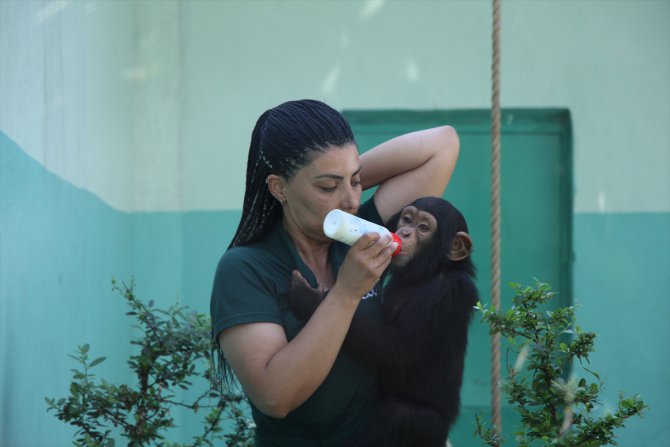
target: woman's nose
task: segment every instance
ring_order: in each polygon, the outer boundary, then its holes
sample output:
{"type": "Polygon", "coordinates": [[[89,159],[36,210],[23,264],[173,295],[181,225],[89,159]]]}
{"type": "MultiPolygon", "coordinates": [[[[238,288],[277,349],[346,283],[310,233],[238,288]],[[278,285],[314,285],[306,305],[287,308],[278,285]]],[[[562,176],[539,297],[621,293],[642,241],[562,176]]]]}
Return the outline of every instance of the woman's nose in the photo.
{"type": "Polygon", "coordinates": [[[358,210],[360,203],[361,196],[359,191],[357,189],[350,186],[348,187],[344,197],[342,199],[342,209],[347,210],[358,210]]]}

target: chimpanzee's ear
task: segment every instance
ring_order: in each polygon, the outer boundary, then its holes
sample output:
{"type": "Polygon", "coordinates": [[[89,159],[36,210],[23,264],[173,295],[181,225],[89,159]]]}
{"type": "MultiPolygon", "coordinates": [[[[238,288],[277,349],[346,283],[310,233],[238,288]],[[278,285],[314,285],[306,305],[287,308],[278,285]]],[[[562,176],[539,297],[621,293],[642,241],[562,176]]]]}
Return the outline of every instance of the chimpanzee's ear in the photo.
{"type": "Polygon", "coordinates": [[[459,230],[455,236],[452,242],[450,251],[448,255],[449,259],[454,262],[459,261],[466,259],[469,255],[472,249],[472,241],[469,235],[465,232],[459,230]]]}

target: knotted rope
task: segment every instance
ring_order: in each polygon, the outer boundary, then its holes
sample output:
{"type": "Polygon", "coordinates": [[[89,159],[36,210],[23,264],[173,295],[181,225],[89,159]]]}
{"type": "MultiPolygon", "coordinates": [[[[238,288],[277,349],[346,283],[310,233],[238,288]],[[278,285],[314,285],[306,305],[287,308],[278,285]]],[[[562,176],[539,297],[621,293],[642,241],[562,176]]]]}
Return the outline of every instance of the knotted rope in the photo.
{"type": "MultiPolygon", "coordinates": [[[[500,79],[500,0],[492,0],[493,12],[492,41],[492,107],[491,112],[492,134],[491,161],[491,305],[499,310],[500,306],[500,176],[500,88],[499,83],[500,79]]],[[[491,337],[491,394],[492,422],[499,434],[501,431],[500,388],[500,338],[499,333],[494,333],[491,337]]]]}

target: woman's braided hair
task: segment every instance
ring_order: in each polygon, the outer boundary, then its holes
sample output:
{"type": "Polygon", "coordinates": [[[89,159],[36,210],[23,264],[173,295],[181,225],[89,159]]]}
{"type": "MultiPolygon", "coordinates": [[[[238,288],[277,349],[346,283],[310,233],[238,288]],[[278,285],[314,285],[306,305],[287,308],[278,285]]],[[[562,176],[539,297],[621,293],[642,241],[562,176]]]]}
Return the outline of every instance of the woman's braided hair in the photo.
{"type": "MultiPolygon", "coordinates": [[[[274,196],[270,194],[266,182],[268,175],[275,174],[288,179],[300,168],[310,162],[313,151],[323,152],[330,146],[340,147],[350,143],[355,143],[350,126],[339,112],[322,102],[306,99],[287,102],[265,112],[259,118],[253,130],[247,163],[246,184],[242,215],[237,229],[229,248],[251,244],[263,238],[267,233],[282,218],[282,208],[274,196]]],[[[233,372],[217,342],[213,340],[213,356],[217,359],[212,384],[223,383],[233,386],[233,372]]]]}
{"type": "Polygon", "coordinates": [[[300,168],[307,164],[313,151],[323,152],[330,146],[342,146],[354,142],[353,133],[348,123],[339,112],[322,102],[315,100],[304,99],[284,103],[263,113],[259,118],[253,130],[247,163],[246,184],[242,215],[237,229],[229,248],[241,245],[247,245],[259,240],[281,219],[282,209],[278,202],[270,193],[266,184],[267,175],[276,174],[288,179],[300,168]]]}

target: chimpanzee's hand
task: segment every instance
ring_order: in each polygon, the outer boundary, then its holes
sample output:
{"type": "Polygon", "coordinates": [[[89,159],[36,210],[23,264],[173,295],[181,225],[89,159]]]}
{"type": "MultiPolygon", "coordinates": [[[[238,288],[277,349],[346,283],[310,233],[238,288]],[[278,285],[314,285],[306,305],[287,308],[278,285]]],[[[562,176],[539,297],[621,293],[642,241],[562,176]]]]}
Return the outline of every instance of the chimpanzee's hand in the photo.
{"type": "Polygon", "coordinates": [[[289,289],[288,298],[289,307],[299,320],[303,321],[307,321],[316,310],[325,295],[324,291],[317,288],[312,288],[298,270],[294,270],[292,274],[291,284],[289,289]]]}

